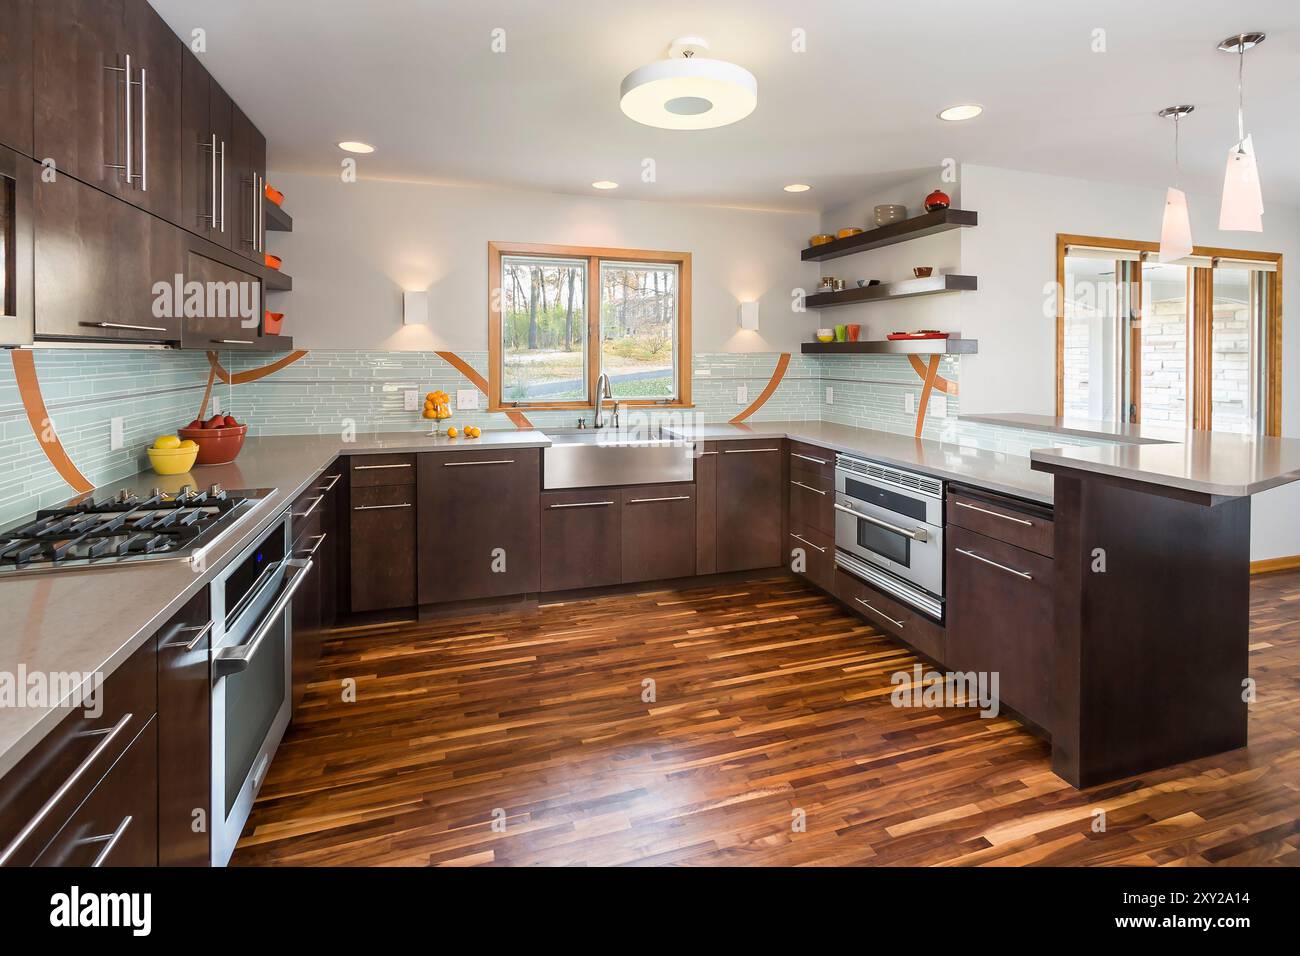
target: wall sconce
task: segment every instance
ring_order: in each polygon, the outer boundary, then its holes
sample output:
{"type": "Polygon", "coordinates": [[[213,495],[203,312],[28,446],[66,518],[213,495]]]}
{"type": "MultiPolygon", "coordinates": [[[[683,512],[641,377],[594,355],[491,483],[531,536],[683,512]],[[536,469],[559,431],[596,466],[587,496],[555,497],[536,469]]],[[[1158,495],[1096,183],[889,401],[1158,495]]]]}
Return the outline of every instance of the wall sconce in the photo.
{"type": "Polygon", "coordinates": [[[403,295],[403,325],[427,325],[429,316],[428,309],[428,293],[424,291],[405,291],[403,295]]]}
{"type": "Polygon", "coordinates": [[[757,301],[740,303],[738,323],[741,329],[756,331],[759,329],[759,304],[757,301]]]}

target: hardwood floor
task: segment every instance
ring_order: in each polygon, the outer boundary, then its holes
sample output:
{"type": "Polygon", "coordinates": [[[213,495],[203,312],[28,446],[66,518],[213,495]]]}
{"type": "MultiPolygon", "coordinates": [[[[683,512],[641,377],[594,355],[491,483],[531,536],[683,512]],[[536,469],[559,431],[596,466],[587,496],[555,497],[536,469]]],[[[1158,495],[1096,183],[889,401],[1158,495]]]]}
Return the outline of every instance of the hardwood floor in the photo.
{"type": "Polygon", "coordinates": [[[234,857],[235,865],[615,864],[872,865],[1297,865],[1300,861],[1300,572],[1252,578],[1251,669],[1258,683],[1247,748],[1085,791],[1075,791],[1050,772],[1048,746],[1005,716],[983,720],[974,709],[903,709],[890,706],[890,675],[917,662],[911,652],[790,577],[759,577],[738,585],[621,595],[544,607],[536,613],[502,612],[333,632],[301,712],[282,744],[234,857]],[[343,702],[344,681],[355,681],[355,702],[343,702]],[[1098,809],[1105,811],[1106,832],[1092,832],[1098,809]],[[642,702],[646,679],[655,681],[653,702],[642,702]]]}

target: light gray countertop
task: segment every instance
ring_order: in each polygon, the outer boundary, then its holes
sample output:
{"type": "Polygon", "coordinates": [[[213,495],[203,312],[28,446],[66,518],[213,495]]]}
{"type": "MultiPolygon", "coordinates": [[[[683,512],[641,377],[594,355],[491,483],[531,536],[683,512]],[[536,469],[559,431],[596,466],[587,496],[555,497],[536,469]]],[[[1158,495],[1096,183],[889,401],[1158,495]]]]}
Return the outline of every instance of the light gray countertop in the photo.
{"type": "Polygon", "coordinates": [[[1166,425],[1134,424],[1104,420],[1085,419],[1023,413],[962,413],[956,417],[962,421],[1086,438],[1102,439],[1113,442],[1137,444],[1156,444],[1183,441],[1187,430],[1166,425]]]}

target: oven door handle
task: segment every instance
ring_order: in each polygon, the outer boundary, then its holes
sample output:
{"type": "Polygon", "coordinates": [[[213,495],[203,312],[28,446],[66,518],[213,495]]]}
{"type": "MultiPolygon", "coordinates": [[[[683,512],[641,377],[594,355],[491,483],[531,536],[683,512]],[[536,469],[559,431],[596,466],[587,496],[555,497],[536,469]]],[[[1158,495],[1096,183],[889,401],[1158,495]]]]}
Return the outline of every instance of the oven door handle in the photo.
{"type": "Polygon", "coordinates": [[[929,533],[923,529],[909,530],[844,506],[838,503],[834,504],[835,509],[871,523],[897,534],[907,537],[916,542],[924,543],[929,541],[929,533]]]}
{"type": "Polygon", "coordinates": [[[304,582],[314,563],[311,559],[290,559],[284,562],[289,571],[284,588],[258,626],[249,641],[238,646],[223,648],[213,657],[214,676],[217,680],[247,669],[250,660],[274,625],[284,612],[295,593],[304,582]]]}

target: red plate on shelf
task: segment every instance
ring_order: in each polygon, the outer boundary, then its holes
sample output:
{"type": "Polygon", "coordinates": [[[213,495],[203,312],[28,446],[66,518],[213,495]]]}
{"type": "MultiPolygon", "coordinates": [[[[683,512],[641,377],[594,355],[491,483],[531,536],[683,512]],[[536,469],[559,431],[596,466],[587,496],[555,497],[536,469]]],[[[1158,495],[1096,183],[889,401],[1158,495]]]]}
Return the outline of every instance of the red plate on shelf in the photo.
{"type": "Polygon", "coordinates": [[[909,333],[899,332],[891,333],[886,337],[890,340],[908,340],[931,339],[948,339],[952,333],[935,331],[921,331],[909,333]]]}

